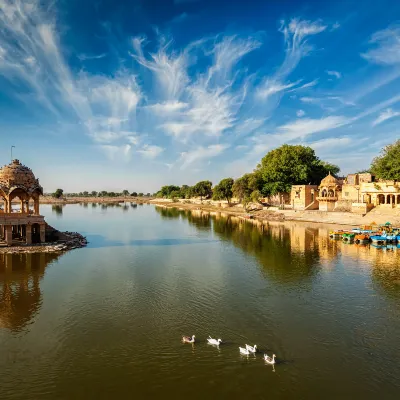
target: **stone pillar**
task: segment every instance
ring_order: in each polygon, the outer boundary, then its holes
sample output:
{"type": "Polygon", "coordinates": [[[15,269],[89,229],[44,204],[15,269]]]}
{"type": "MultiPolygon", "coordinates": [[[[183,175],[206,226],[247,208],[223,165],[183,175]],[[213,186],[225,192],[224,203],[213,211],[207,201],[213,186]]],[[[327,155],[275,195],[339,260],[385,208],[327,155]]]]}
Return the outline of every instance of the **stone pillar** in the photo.
{"type": "Polygon", "coordinates": [[[40,242],[43,243],[45,242],[45,226],[46,225],[42,224],[40,226],[40,242]]]}
{"type": "Polygon", "coordinates": [[[5,240],[8,246],[12,245],[12,226],[10,225],[6,225],[5,228],[5,240]]]}
{"type": "Polygon", "coordinates": [[[24,201],[22,200],[20,201],[21,213],[24,213],[25,212],[24,207],[24,201]]]}
{"type": "Polygon", "coordinates": [[[30,245],[32,242],[32,226],[30,225],[26,225],[26,244],[30,245]]]}
{"type": "Polygon", "coordinates": [[[39,215],[39,198],[35,198],[34,201],[34,213],[35,215],[39,215]]]}

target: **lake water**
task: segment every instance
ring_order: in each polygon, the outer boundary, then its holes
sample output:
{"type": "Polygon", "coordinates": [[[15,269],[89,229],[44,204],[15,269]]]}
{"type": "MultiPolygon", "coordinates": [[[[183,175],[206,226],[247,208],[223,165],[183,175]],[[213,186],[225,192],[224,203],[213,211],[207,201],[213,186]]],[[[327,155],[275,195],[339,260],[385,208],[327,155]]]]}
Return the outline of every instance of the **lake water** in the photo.
{"type": "Polygon", "coordinates": [[[215,215],[154,207],[150,205],[102,206],[89,204],[60,207],[42,206],[41,210],[50,224],[62,230],[78,231],[86,235],[90,243],[88,247],[57,256],[47,254],[0,256],[0,399],[123,399],[127,398],[222,399],[340,399],[398,399],[400,395],[400,247],[381,249],[370,246],[346,245],[328,238],[329,226],[299,223],[257,225],[219,214],[215,215]],[[254,357],[240,356],[238,347],[246,343],[258,345],[260,352],[254,357]],[[265,352],[277,355],[278,361],[274,368],[264,363],[261,355],[265,352]],[[179,342],[182,335],[196,335],[198,342],[194,346],[179,342]],[[224,340],[219,349],[206,343],[207,335],[224,340]]]}

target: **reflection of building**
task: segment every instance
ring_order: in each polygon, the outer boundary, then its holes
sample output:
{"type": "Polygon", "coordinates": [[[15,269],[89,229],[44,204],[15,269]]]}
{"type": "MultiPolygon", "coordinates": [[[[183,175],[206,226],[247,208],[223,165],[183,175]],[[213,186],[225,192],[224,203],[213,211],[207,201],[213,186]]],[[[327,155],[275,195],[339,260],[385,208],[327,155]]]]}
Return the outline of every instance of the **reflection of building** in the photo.
{"type": "Polygon", "coordinates": [[[19,330],[28,324],[39,310],[41,305],[40,279],[44,276],[46,266],[57,259],[57,255],[45,253],[41,253],[29,254],[25,253],[23,254],[0,254],[0,328],[6,328],[14,330],[19,330]]]}
{"type": "Polygon", "coordinates": [[[14,160],[11,164],[7,165],[0,169],[0,205],[3,203],[0,209],[0,240],[4,239],[7,245],[12,245],[14,241],[23,241],[29,244],[33,242],[45,242],[45,224],[44,217],[39,214],[39,196],[43,194],[43,190],[35,176],[29,168],[20,164],[19,160],[14,160]],[[13,204],[18,198],[19,204],[19,209],[13,209],[13,204]],[[30,202],[33,201],[33,209],[30,209],[30,202]]]}
{"type": "Polygon", "coordinates": [[[293,185],[291,190],[292,208],[299,210],[307,210],[318,209],[322,211],[351,211],[357,213],[365,214],[373,208],[377,207],[390,209],[395,208],[400,208],[400,182],[385,180],[375,180],[374,176],[368,173],[361,174],[349,174],[345,180],[339,180],[330,174],[322,180],[317,190],[315,185],[293,185]]]}

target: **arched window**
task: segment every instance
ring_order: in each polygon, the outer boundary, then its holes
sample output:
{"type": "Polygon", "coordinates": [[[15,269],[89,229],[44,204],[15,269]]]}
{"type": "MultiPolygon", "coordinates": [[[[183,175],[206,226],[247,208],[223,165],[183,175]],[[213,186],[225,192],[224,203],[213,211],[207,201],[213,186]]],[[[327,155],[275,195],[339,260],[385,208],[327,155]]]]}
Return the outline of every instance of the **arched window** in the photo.
{"type": "Polygon", "coordinates": [[[325,189],[323,189],[321,195],[323,197],[327,197],[327,190],[325,189]]]}
{"type": "Polygon", "coordinates": [[[331,189],[328,191],[328,197],[334,197],[335,195],[334,191],[331,189]]]}

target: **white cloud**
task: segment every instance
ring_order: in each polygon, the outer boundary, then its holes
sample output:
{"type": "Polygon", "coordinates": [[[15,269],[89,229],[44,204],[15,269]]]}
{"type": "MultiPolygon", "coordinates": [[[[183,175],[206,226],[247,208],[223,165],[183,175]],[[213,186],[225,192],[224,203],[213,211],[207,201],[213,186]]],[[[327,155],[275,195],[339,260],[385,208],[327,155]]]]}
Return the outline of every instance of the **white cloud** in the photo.
{"type": "Polygon", "coordinates": [[[346,147],[353,143],[352,139],[348,137],[336,137],[332,138],[328,138],[306,144],[311,147],[315,150],[322,151],[329,150],[327,151],[332,151],[338,148],[346,147]]]}
{"type": "Polygon", "coordinates": [[[338,79],[339,79],[343,76],[342,75],[340,72],[331,70],[327,70],[326,73],[330,76],[332,76],[338,79]]]}
{"type": "Polygon", "coordinates": [[[181,159],[182,163],[181,166],[181,170],[186,168],[193,163],[197,162],[204,159],[208,160],[209,158],[215,157],[219,155],[230,146],[226,144],[215,144],[207,147],[198,147],[197,149],[190,151],[181,153],[181,159]]]}
{"type": "Polygon", "coordinates": [[[172,101],[177,100],[184,90],[189,81],[189,78],[187,73],[188,61],[188,55],[186,51],[178,52],[171,51],[172,41],[166,41],[165,37],[160,37],[160,47],[157,53],[151,53],[149,57],[145,58],[143,46],[146,39],[142,37],[137,37],[133,39],[132,43],[136,54],[132,54],[138,63],[152,71],[162,90],[160,94],[166,101],[172,101]]]}
{"type": "Polygon", "coordinates": [[[159,146],[155,145],[144,145],[142,149],[138,150],[138,152],[142,154],[144,157],[148,158],[153,159],[159,156],[165,149],[159,146]]]}
{"type": "Polygon", "coordinates": [[[301,118],[302,117],[305,115],[305,111],[301,109],[296,112],[297,117],[301,118]]]}
{"type": "MultiPolygon", "coordinates": [[[[286,47],[286,55],[283,63],[275,74],[271,77],[264,79],[259,87],[257,92],[259,96],[265,100],[274,94],[283,93],[288,89],[291,89],[301,82],[301,80],[294,83],[285,83],[286,79],[297,66],[302,59],[310,53],[312,46],[307,42],[306,37],[314,35],[322,32],[328,27],[317,21],[312,22],[295,18],[288,23],[285,21],[281,21],[281,26],[280,30],[284,35],[286,47]]],[[[299,87],[304,88],[313,86],[318,82],[316,80],[299,87]]]]}
{"type": "Polygon", "coordinates": [[[152,111],[157,114],[166,114],[178,112],[187,108],[188,104],[183,102],[177,101],[169,101],[162,103],[158,103],[151,105],[147,106],[146,108],[152,111]]]}
{"type": "Polygon", "coordinates": [[[255,144],[253,150],[257,154],[264,152],[273,147],[277,147],[282,144],[291,142],[297,140],[302,140],[313,134],[328,131],[343,126],[349,123],[349,119],[341,116],[330,116],[320,119],[302,118],[280,126],[276,129],[274,133],[268,134],[264,134],[254,137],[253,140],[255,144]]]}
{"type": "Polygon", "coordinates": [[[400,26],[391,26],[386,29],[377,32],[372,35],[370,42],[375,47],[371,49],[365,53],[361,54],[362,57],[373,62],[380,64],[392,65],[396,64],[400,64],[400,26]]]}
{"type": "Polygon", "coordinates": [[[131,153],[131,146],[128,144],[119,146],[115,145],[99,145],[98,148],[103,152],[104,152],[108,159],[112,161],[129,161],[131,153]]]}
{"type": "Polygon", "coordinates": [[[101,59],[107,56],[107,54],[105,53],[100,54],[96,55],[84,54],[83,52],[82,54],[78,54],[77,57],[80,61],[84,61],[91,60],[101,59]]]}
{"type": "Polygon", "coordinates": [[[388,108],[380,113],[380,115],[373,121],[372,126],[375,126],[388,120],[396,117],[400,116],[400,111],[395,111],[390,108],[388,108]]]}

